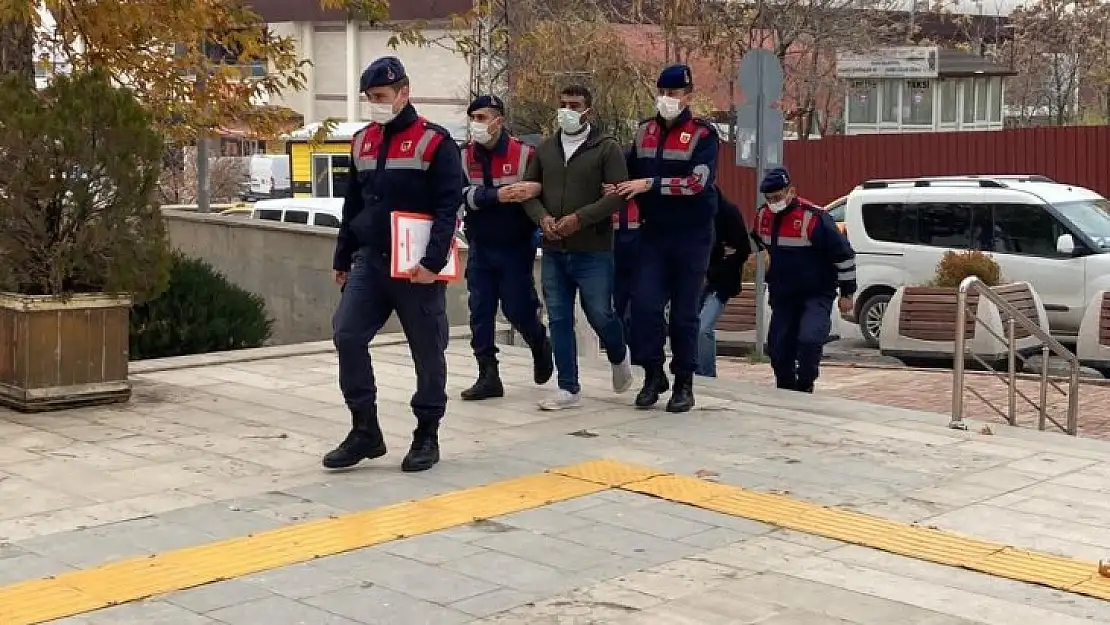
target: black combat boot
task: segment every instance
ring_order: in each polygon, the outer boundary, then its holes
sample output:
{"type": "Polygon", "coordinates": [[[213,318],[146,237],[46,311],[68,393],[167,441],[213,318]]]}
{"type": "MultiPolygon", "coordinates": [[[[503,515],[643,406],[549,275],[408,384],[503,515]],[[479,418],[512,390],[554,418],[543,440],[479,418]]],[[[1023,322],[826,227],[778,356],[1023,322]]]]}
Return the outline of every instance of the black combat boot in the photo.
{"type": "Polygon", "coordinates": [[[674,389],[666,407],[666,412],[677,413],[687,412],[692,409],[695,403],[694,396],[692,389],[693,376],[690,374],[676,374],[675,378],[674,389]]]}
{"type": "Polygon", "coordinates": [[[794,390],[805,393],[810,393],[811,395],[814,391],[814,383],[810,382],[805,382],[799,381],[796,386],[794,390]]]}
{"type": "Polygon", "coordinates": [[[475,383],[470,388],[463,390],[460,397],[464,400],[480,400],[503,397],[505,392],[499,376],[498,365],[496,358],[492,356],[478,358],[479,376],[475,383]]]}
{"type": "Polygon", "coordinates": [[[540,343],[531,346],[533,361],[534,382],[539,385],[544,384],[549,381],[554,372],[554,368],[552,347],[550,341],[546,335],[545,335],[540,343]]]}
{"type": "Polygon", "coordinates": [[[339,469],[352,467],[365,459],[374,459],[384,456],[388,451],[378,422],[376,408],[371,407],[352,411],[353,428],[345,439],[334,449],[325,455],[323,459],[323,467],[330,469],[339,469]]]}
{"type": "Polygon", "coordinates": [[[440,458],[438,439],[438,423],[433,422],[419,424],[413,434],[413,441],[409,451],[403,460],[401,467],[403,472],[415,472],[426,471],[439,462],[440,458]]]}
{"type": "Polygon", "coordinates": [[[635,398],[635,406],[638,408],[648,408],[653,406],[658,402],[660,394],[667,392],[670,388],[670,384],[662,365],[645,366],[645,378],[643,386],[641,390],[635,398]]]}

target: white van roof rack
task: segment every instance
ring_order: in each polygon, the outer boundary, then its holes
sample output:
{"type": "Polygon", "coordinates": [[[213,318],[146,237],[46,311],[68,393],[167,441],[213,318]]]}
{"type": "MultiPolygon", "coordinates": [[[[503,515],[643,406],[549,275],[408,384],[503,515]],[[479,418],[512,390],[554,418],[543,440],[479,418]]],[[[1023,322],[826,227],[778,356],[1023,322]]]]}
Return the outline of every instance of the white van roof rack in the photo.
{"type": "Polygon", "coordinates": [[[894,186],[911,185],[915,187],[956,186],[962,184],[974,184],[981,188],[1007,188],[1006,182],[1029,182],[1054,183],[1055,181],[1047,177],[1039,175],[966,175],[962,176],[929,177],[869,180],[860,185],[864,189],[875,189],[888,188],[894,186]]]}

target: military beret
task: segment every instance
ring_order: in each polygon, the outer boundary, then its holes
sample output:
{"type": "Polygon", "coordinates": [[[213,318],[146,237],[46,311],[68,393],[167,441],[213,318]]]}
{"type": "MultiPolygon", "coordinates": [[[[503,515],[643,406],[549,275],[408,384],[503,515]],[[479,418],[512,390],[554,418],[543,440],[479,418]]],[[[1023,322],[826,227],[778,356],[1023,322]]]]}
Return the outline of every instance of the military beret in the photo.
{"type": "Polygon", "coordinates": [[[466,110],[467,116],[478,110],[484,108],[489,108],[497,110],[503,115],[505,111],[502,99],[495,95],[482,95],[473,100],[466,110]]]}
{"type": "Polygon", "coordinates": [[[787,171],[783,168],[775,168],[767,172],[761,182],[759,190],[763,194],[778,192],[791,186],[791,180],[787,171]]]}
{"type": "Polygon", "coordinates": [[[390,56],[376,59],[365,69],[360,78],[360,91],[364,92],[370,88],[393,85],[407,76],[403,65],[398,58],[390,56]]]}
{"type": "Polygon", "coordinates": [[[693,86],[692,76],[690,68],[686,65],[682,64],[675,64],[669,66],[662,70],[657,81],[657,87],[660,89],[676,89],[689,88],[693,86]]]}

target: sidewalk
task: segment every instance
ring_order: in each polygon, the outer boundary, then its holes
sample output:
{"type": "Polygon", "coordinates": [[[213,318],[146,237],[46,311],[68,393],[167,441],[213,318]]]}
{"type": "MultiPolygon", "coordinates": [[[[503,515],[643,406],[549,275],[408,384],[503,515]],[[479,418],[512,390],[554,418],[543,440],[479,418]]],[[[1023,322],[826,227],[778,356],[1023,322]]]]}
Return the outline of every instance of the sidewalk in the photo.
{"type": "MultiPolygon", "coordinates": [[[[1110,443],[997,426],[995,436],[949,430],[943,415],[842,400],[831,392],[806,397],[727,377],[698,385],[698,407],[686,416],[632,409],[631,395],[613,396],[604,361],[583,362],[584,406],[564,413],[539,413],[526,352],[508,347],[501,356],[508,397],[478,404],[452,400],[442,434],[444,462],[425,474],[402,474],[397,467],[413,425],[407,405],[414,384],[412,362],[403,346],[381,344],[373,352],[390,455],[356,470],[328,474],[318,468],[319,456],[345,433],[347,417],[335,385],[335,356],[323,347],[247,363],[206,358],[203,366],[135,374],[136,398],[129,405],[41,415],[0,414],[0,624],[53,622],[71,625],[479,625],[892,625],[1089,625],[1110,620],[1110,598],[1110,579],[1099,577],[1095,561],[1110,557],[1110,443]]],[[[473,365],[464,341],[454,341],[449,356],[451,397],[472,381],[473,365]]]]}
{"type": "MultiPolygon", "coordinates": [[[[820,394],[909,409],[939,413],[936,422],[939,426],[946,424],[951,414],[951,370],[932,370],[859,367],[826,363],[822,367],[816,390],[820,394]]],[[[1110,404],[1110,385],[1080,384],[1079,420],[1080,436],[1110,441],[1110,412],[1104,408],[1110,404]]],[[[765,386],[774,387],[774,378],[769,364],[754,364],[743,358],[719,358],[718,374],[721,378],[739,380],[765,386]]],[[[1006,383],[992,376],[969,371],[965,378],[967,386],[983,394],[997,407],[1005,412],[1008,404],[1006,383]]],[[[969,392],[965,391],[965,416],[992,424],[1006,425],[1005,419],[969,392]]],[[[1049,386],[1048,415],[1057,419],[1062,425],[1065,421],[1067,398],[1049,386]]],[[[1018,422],[1021,427],[1037,428],[1038,412],[1019,396],[1017,400],[1018,422]]],[[[1039,402],[1039,381],[1019,380],[1017,387],[1031,399],[1039,402]]],[[[1045,430],[1059,432],[1049,421],[1045,430]]],[[[1060,385],[1067,390],[1066,382],[1060,385]]]]}

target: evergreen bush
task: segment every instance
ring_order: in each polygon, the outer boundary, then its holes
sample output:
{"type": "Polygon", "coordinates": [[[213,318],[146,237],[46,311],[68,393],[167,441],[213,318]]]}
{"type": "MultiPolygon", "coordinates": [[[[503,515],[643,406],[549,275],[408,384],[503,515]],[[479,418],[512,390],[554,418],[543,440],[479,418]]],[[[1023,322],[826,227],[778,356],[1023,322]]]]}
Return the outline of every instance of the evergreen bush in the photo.
{"type": "Polygon", "coordinates": [[[168,357],[257,347],[261,347],[271,335],[273,321],[269,318],[262,298],[237,286],[206,262],[173,253],[168,288],[159,296],[134,308],[131,313],[130,356],[132,360],[168,357]]]}
{"type": "Polygon", "coordinates": [[[55,76],[47,87],[39,91],[33,82],[18,74],[0,75],[0,154],[4,159],[0,172],[0,291],[63,297],[75,293],[128,294],[138,302],[155,295],[165,287],[169,257],[168,241],[163,219],[155,197],[163,159],[163,137],[153,128],[151,115],[129,90],[113,85],[105,73],[95,70],[55,76]]]}

